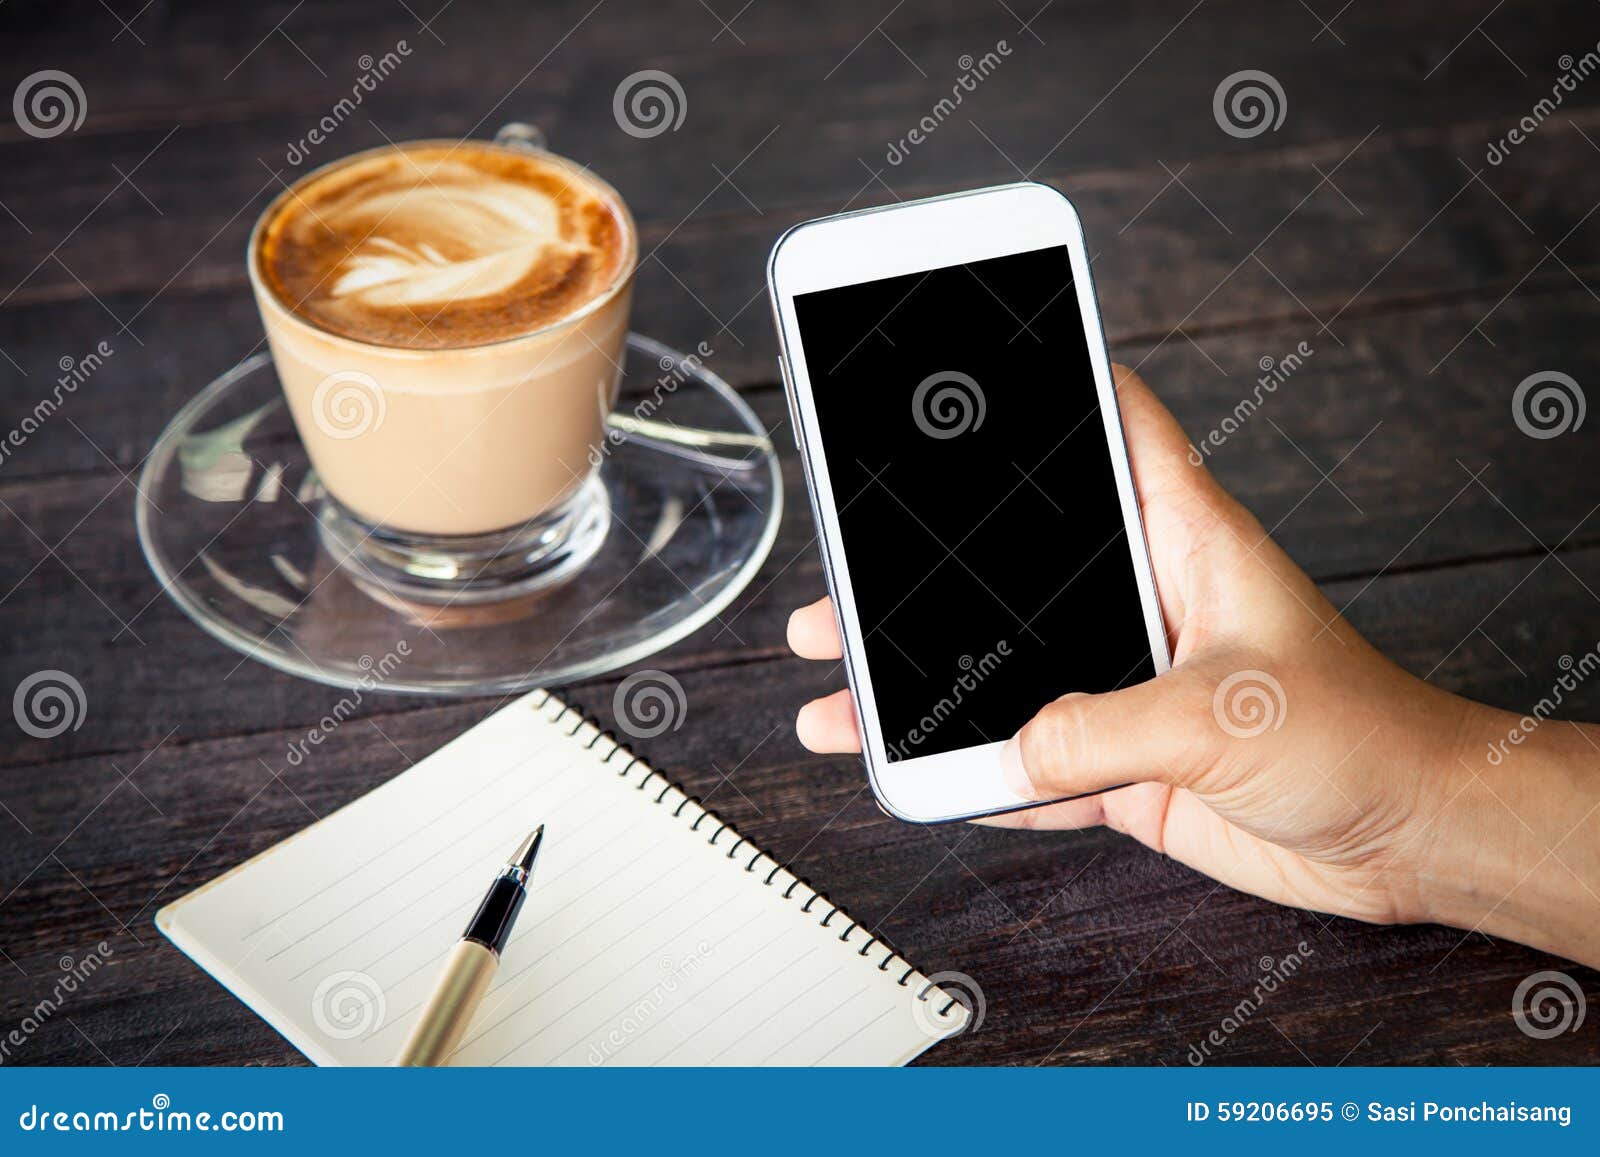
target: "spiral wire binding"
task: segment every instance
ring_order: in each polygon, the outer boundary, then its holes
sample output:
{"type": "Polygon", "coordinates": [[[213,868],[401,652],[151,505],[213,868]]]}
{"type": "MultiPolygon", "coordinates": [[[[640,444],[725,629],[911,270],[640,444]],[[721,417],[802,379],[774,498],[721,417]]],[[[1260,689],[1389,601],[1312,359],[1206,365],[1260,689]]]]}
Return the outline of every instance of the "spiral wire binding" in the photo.
{"type": "MultiPolygon", "coordinates": [[[[775,876],[784,871],[792,877],[779,896],[787,901],[802,887],[808,893],[800,905],[800,912],[810,914],[819,900],[827,909],[818,922],[826,929],[837,915],[849,922],[838,939],[846,944],[855,930],[868,931],[807,881],[755,847],[721,817],[654,768],[608,730],[601,729],[597,720],[575,704],[567,703],[549,691],[540,691],[543,697],[532,705],[549,723],[558,725],[570,717],[575,722],[567,734],[574,738],[587,726],[595,732],[583,746],[592,751],[606,744],[601,762],[609,766],[620,753],[627,762],[615,772],[619,777],[628,778],[637,766],[646,769],[634,787],[642,792],[659,778],[663,785],[653,802],[664,806],[669,793],[676,792],[681,797],[672,809],[672,816],[677,819],[690,804],[700,809],[688,828],[697,833],[703,821],[710,819],[717,824],[707,840],[714,847],[725,833],[734,837],[726,857],[733,860],[742,846],[754,850],[743,871],[754,874],[758,862],[765,857],[773,863],[762,882],[769,887],[776,887],[775,876]],[[552,715],[546,709],[554,705],[558,708],[552,715]]],[[[887,951],[875,967],[885,973],[896,958],[908,965],[896,983],[905,988],[918,973],[908,960],[881,936],[869,933],[857,953],[865,958],[875,945],[887,951]]],[[[929,981],[916,996],[925,1002],[935,987],[929,981]]],[[[957,1002],[953,998],[944,1011],[957,1002]]]]}

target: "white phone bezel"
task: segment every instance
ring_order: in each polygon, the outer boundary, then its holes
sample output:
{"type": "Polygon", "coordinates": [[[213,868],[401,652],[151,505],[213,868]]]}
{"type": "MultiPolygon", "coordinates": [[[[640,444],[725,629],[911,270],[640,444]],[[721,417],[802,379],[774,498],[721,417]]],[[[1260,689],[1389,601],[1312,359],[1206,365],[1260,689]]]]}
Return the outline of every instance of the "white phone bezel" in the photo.
{"type": "Polygon", "coordinates": [[[1057,246],[1068,250],[1155,670],[1158,675],[1170,667],[1168,649],[1079,216],[1065,196],[1048,186],[1032,182],[993,187],[818,219],[792,227],[776,242],[768,262],[768,284],[780,338],[780,359],[842,641],[849,682],[854,692],[869,779],[881,806],[900,819],[922,823],[949,822],[1039,805],[1015,793],[1000,775],[1000,742],[892,762],[888,760],[855,606],[848,559],[844,553],[829,471],[820,438],[809,373],[793,307],[797,295],[1057,246]]]}

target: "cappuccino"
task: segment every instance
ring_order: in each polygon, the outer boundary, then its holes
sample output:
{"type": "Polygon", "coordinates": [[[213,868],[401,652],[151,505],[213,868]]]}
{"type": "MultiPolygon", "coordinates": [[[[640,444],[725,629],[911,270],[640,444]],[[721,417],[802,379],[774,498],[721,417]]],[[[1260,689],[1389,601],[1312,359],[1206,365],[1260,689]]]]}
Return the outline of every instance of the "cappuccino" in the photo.
{"type": "Polygon", "coordinates": [[[548,155],[474,144],[383,149],[314,175],[285,196],[260,233],[259,274],[277,300],[298,317],[323,330],[363,342],[408,348],[447,349],[484,345],[523,335],[561,320],[608,291],[632,255],[626,215],[612,190],[548,155]]]}
{"type": "Polygon", "coordinates": [[[278,373],[298,430],[325,489],[362,523],[408,535],[479,536],[520,528],[556,512],[591,481],[620,374],[637,246],[632,218],[614,189],[577,166],[546,152],[479,142],[425,142],[380,148],[315,171],[285,191],[266,209],[251,238],[249,271],[278,373]]]}

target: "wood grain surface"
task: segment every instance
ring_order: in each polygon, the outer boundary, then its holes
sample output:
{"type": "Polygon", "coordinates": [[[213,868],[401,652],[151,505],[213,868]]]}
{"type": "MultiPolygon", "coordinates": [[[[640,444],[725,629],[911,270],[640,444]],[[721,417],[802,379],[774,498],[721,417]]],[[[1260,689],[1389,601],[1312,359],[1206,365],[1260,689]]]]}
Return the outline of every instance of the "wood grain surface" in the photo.
{"type": "MultiPolygon", "coordinates": [[[[1533,971],[1560,967],[1594,998],[1600,976],[1523,947],[1441,927],[1380,928],[1278,907],[1226,889],[1117,835],[911,827],[877,810],[857,760],[809,756],[793,737],[794,710],[842,676],[789,656],[782,639],[789,610],[823,593],[821,566],[776,370],[763,260],[781,230],[813,215],[1030,176],[1064,188],[1083,212],[1113,356],[1143,372],[1195,438],[1223,422],[1269,360],[1309,346],[1303,365],[1212,458],[1213,467],[1369,638],[1408,669],[1458,693],[1524,711],[1600,636],[1600,450],[1594,418],[1559,438],[1530,438],[1512,418],[1511,392],[1536,371],[1600,383],[1600,79],[1579,83],[1547,114],[1535,106],[1600,38],[1600,11],[1591,2],[1260,5],[1220,0],[874,1],[489,2],[268,4],[73,2],[0,8],[4,92],[46,69],[75,77],[87,107],[77,129],[40,137],[13,114],[0,123],[0,428],[16,429],[69,362],[107,343],[105,366],[0,461],[0,694],[44,668],[70,672],[87,696],[81,726],[45,740],[0,717],[0,1036],[34,1020],[65,962],[109,947],[108,965],[4,1054],[5,1064],[300,1064],[303,1058],[155,932],[155,909],[371,789],[489,713],[500,701],[371,696],[298,767],[284,755],[340,694],[246,662],[190,625],[149,574],[133,531],[133,475],[176,407],[263,343],[241,260],[250,225],[273,194],[308,168],[390,140],[486,134],[523,119],[618,186],[636,211],[643,244],[634,328],[687,350],[699,343],[774,431],[786,473],[786,514],[770,559],[718,622],[638,666],[669,671],[686,689],[685,725],[641,745],[651,759],[927,971],[967,973],[983,990],[983,1025],[928,1052],[930,1064],[1190,1064],[1190,1046],[1224,1024],[1271,963],[1300,952],[1305,966],[1215,1050],[1210,1064],[1536,1064],[1600,1062],[1595,1025],[1545,1041],[1523,1034],[1510,1015],[1513,991],[1533,971]],[[647,139],[622,131],[613,106],[619,84],[643,68],[667,71],[685,93],[682,126],[647,139]],[[1282,124],[1247,138],[1224,132],[1212,100],[1223,79],[1246,69],[1270,73],[1285,93],[1282,124]],[[968,67],[1004,44],[999,65],[946,114],[936,110],[968,67]],[[385,52],[399,64],[346,112],[339,104],[385,52]],[[1487,151],[1529,116],[1536,126],[1496,164],[1487,151]],[[298,147],[329,116],[326,142],[298,147]]],[[[562,690],[610,725],[621,671],[562,690]]],[[[1572,718],[1600,720],[1600,686],[1584,684],[1566,706],[1572,718]]]]}

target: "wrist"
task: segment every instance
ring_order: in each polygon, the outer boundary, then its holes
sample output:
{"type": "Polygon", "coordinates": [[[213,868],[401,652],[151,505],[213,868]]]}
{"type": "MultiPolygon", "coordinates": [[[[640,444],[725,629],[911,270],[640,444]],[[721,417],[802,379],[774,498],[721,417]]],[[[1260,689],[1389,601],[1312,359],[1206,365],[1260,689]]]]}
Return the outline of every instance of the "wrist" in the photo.
{"type": "Polygon", "coordinates": [[[1513,714],[1458,700],[1462,705],[1452,738],[1435,756],[1433,800],[1419,820],[1427,829],[1419,835],[1420,853],[1415,862],[1418,919],[1514,940],[1592,964],[1600,954],[1600,773],[1600,732],[1574,723],[1513,714]]]}
{"type": "Polygon", "coordinates": [[[1409,777],[1413,786],[1408,808],[1409,823],[1392,846],[1382,873],[1389,876],[1395,922],[1442,924],[1470,928],[1486,909],[1473,894],[1477,881],[1483,881],[1488,865],[1474,861],[1495,855],[1480,842],[1487,815],[1483,802],[1490,798],[1479,781],[1483,769],[1482,738],[1493,728],[1486,716],[1496,713],[1476,703],[1427,687],[1422,698],[1411,701],[1399,733],[1410,741],[1401,752],[1391,752],[1390,774],[1409,777]]]}

